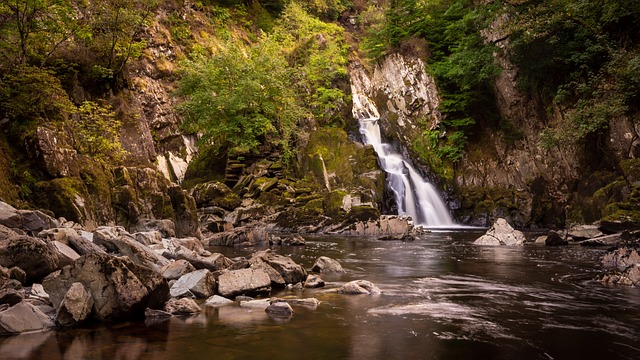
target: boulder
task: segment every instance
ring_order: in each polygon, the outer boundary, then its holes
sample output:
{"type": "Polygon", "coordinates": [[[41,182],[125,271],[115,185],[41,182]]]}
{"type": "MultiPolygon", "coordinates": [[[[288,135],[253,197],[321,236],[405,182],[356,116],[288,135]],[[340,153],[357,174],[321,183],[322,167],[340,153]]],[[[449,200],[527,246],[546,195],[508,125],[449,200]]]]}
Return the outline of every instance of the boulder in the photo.
{"type": "Polygon", "coordinates": [[[8,228],[20,228],[22,223],[21,216],[17,209],[8,204],[4,202],[0,201],[0,224],[8,228]]]}
{"type": "Polygon", "coordinates": [[[215,271],[222,270],[227,268],[233,263],[230,259],[223,255],[219,253],[215,253],[207,256],[201,256],[194,252],[187,249],[182,248],[175,254],[175,258],[185,260],[192,264],[196,269],[207,269],[211,271],[215,271]]]}
{"type": "Polygon", "coordinates": [[[206,298],[212,295],[215,289],[216,281],[212,273],[206,269],[202,269],[184,275],[177,280],[170,289],[171,296],[177,298],[194,295],[195,297],[202,298],[206,298]]]}
{"type": "Polygon", "coordinates": [[[0,291],[0,305],[7,304],[11,306],[15,305],[22,301],[25,297],[25,293],[23,289],[19,289],[19,290],[11,288],[2,288],[0,291]]]}
{"type": "Polygon", "coordinates": [[[22,269],[16,266],[9,268],[8,271],[9,279],[13,279],[19,281],[22,285],[26,284],[27,277],[26,272],[22,269]]]}
{"type": "Polygon", "coordinates": [[[101,321],[116,321],[142,317],[145,308],[160,308],[169,297],[169,288],[165,279],[157,272],[149,268],[137,265],[131,261],[106,254],[94,253],[80,257],[72,265],[64,267],[61,271],[49,275],[43,282],[44,289],[48,293],[55,308],[59,309],[66,293],[74,283],[81,283],[91,294],[94,302],[93,311],[96,318],[101,321]]]}
{"type": "Polygon", "coordinates": [[[211,246],[219,246],[242,247],[260,246],[268,244],[269,238],[265,227],[254,227],[246,226],[232,229],[233,230],[212,234],[209,238],[204,239],[203,244],[211,246]]]}
{"type": "Polygon", "coordinates": [[[60,304],[56,313],[56,322],[62,326],[66,326],[75,325],[89,318],[93,308],[94,302],[92,296],[80,282],[76,282],[71,285],[60,304]]]}
{"type": "Polygon", "coordinates": [[[549,232],[545,241],[545,245],[550,246],[560,246],[569,244],[567,239],[566,234],[551,230],[549,232]]]}
{"type": "Polygon", "coordinates": [[[254,254],[249,261],[250,263],[254,262],[258,259],[264,262],[274,269],[282,277],[286,284],[294,284],[304,282],[307,276],[306,270],[300,265],[295,263],[291,258],[273,253],[271,250],[267,249],[254,254]]]}
{"type": "Polygon", "coordinates": [[[20,228],[25,231],[31,234],[34,234],[46,229],[48,229],[57,226],[57,221],[51,217],[42,212],[37,210],[33,211],[29,210],[17,210],[21,217],[21,223],[20,228]]]}
{"type": "Polygon", "coordinates": [[[0,225],[0,241],[2,241],[14,236],[19,235],[14,230],[7,227],[1,224],[0,225]]]}
{"type": "Polygon", "coordinates": [[[346,272],[338,261],[325,256],[320,256],[322,257],[317,258],[311,270],[311,271],[321,273],[344,273],[346,272]]]}
{"type": "Polygon", "coordinates": [[[305,281],[304,286],[306,288],[316,288],[323,287],[325,286],[325,282],[320,277],[316,275],[310,274],[305,281]]]}
{"type": "Polygon", "coordinates": [[[343,294],[353,295],[364,294],[381,294],[381,290],[375,285],[371,282],[366,280],[356,280],[347,283],[338,289],[338,293],[343,294]]]}
{"type": "Polygon", "coordinates": [[[162,243],[165,248],[170,249],[174,248],[175,249],[185,248],[189,250],[193,251],[199,255],[204,255],[208,253],[204,248],[201,240],[195,237],[188,237],[186,238],[177,238],[163,239],[162,243]]]}
{"type": "Polygon", "coordinates": [[[149,266],[163,266],[168,264],[168,260],[156,253],[146,246],[136,241],[132,235],[125,231],[123,227],[115,226],[117,227],[100,227],[95,230],[93,234],[94,244],[105,247],[108,252],[127,257],[138,265],[149,266]]]}
{"type": "Polygon", "coordinates": [[[379,219],[362,221],[359,221],[354,224],[349,224],[349,226],[341,232],[348,235],[363,236],[392,236],[409,234],[414,232],[414,228],[413,221],[408,217],[389,215],[382,215],[379,219]]]}
{"type": "Polygon", "coordinates": [[[526,240],[524,234],[520,231],[513,229],[506,220],[502,218],[498,218],[493,224],[491,228],[482,236],[475,241],[474,244],[479,245],[523,245],[526,240]]]}
{"type": "Polygon", "coordinates": [[[81,256],[77,252],[68,246],[63,243],[57,241],[53,241],[50,243],[58,256],[59,266],[61,267],[72,264],[76,260],[81,256]]]}
{"type": "Polygon", "coordinates": [[[161,234],[162,238],[171,238],[176,236],[176,230],[175,223],[171,220],[165,219],[161,220],[153,219],[141,219],[129,230],[132,232],[144,232],[157,231],[161,234]]]}
{"type": "Polygon", "coordinates": [[[234,303],[234,301],[218,295],[213,295],[206,300],[205,305],[209,307],[219,307],[229,305],[234,303]]]}
{"type": "Polygon", "coordinates": [[[622,234],[613,234],[611,235],[606,235],[580,241],[579,244],[582,246],[612,246],[617,245],[622,242],[623,238],[622,239],[622,234]]]}
{"type": "Polygon", "coordinates": [[[164,311],[173,315],[189,315],[199,313],[202,311],[198,305],[193,299],[189,298],[182,298],[178,299],[172,298],[165,304],[164,311]]]}
{"type": "Polygon", "coordinates": [[[288,317],[292,316],[294,312],[291,306],[286,302],[281,302],[277,301],[279,302],[274,302],[269,305],[264,311],[271,316],[282,317],[288,317]]]}
{"type": "Polygon", "coordinates": [[[36,283],[32,285],[31,290],[29,294],[29,298],[33,298],[41,300],[47,303],[50,303],[50,298],[49,296],[44,289],[42,285],[43,284],[40,284],[36,283]]]}
{"type": "Polygon", "coordinates": [[[159,231],[155,230],[153,231],[137,232],[131,235],[138,241],[138,242],[144,245],[149,245],[158,244],[162,243],[162,235],[159,231]]]}
{"type": "Polygon", "coordinates": [[[637,263],[630,266],[622,272],[616,272],[604,275],[601,280],[603,284],[619,285],[628,286],[640,286],[640,263],[637,263]]]}
{"type": "Polygon", "coordinates": [[[269,293],[271,290],[271,281],[267,273],[263,270],[250,268],[223,272],[218,278],[218,292],[221,296],[229,298],[235,297],[237,295],[251,295],[269,293]]]}
{"type": "Polygon", "coordinates": [[[5,310],[0,312],[0,335],[16,334],[20,333],[45,330],[55,327],[54,321],[37,307],[25,301],[23,301],[5,310]]]}
{"type": "Polygon", "coordinates": [[[58,269],[59,265],[58,254],[50,247],[43,240],[24,235],[18,235],[0,243],[0,265],[10,268],[16,266],[25,271],[28,283],[39,281],[52,272],[58,269]]]}
{"type": "Polygon", "coordinates": [[[179,259],[174,261],[173,261],[166,265],[161,268],[160,272],[166,280],[177,280],[182,276],[196,270],[194,266],[186,260],[179,259]]]}
{"type": "Polygon", "coordinates": [[[231,211],[240,206],[241,206],[241,198],[235,193],[225,184],[213,181],[212,182],[202,183],[197,185],[190,191],[195,201],[198,208],[214,206],[222,208],[231,211]]]}
{"type": "Polygon", "coordinates": [[[578,225],[570,228],[568,232],[568,236],[578,241],[595,238],[602,236],[603,234],[598,228],[597,226],[593,225],[578,225]]]}

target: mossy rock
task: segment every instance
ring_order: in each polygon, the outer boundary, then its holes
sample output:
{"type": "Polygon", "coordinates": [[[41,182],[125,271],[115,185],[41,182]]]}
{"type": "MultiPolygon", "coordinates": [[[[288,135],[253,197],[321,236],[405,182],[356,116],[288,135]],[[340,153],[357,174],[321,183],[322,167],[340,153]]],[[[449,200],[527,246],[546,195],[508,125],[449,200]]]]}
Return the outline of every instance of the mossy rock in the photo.
{"type": "Polygon", "coordinates": [[[320,196],[320,198],[313,199],[309,201],[303,206],[303,210],[309,212],[309,213],[322,214],[324,213],[323,204],[323,200],[320,196]]]}
{"type": "Polygon", "coordinates": [[[626,180],[631,186],[635,186],[640,187],[640,159],[628,159],[620,162],[620,166],[622,169],[624,176],[626,180]]]}
{"type": "Polygon", "coordinates": [[[217,206],[228,210],[232,210],[240,206],[242,202],[239,196],[235,193],[226,185],[220,182],[214,181],[196,185],[192,190],[191,193],[195,200],[197,207],[217,206]]]}
{"type": "Polygon", "coordinates": [[[227,155],[208,148],[201,148],[198,156],[191,161],[188,165],[182,185],[185,188],[189,189],[198,184],[212,181],[216,181],[220,182],[224,181],[227,159],[227,155]]]}
{"type": "Polygon", "coordinates": [[[311,209],[299,208],[289,208],[279,213],[275,220],[276,225],[285,229],[296,229],[305,226],[317,226],[323,223],[325,220],[324,216],[311,209]]]}
{"type": "Polygon", "coordinates": [[[290,200],[282,196],[276,194],[272,192],[261,192],[257,199],[256,199],[258,203],[273,207],[280,208],[286,206],[290,204],[290,200]]]}
{"type": "Polygon", "coordinates": [[[345,215],[345,211],[343,209],[343,200],[347,193],[341,190],[337,190],[329,193],[324,196],[323,201],[323,206],[324,214],[332,219],[336,219],[341,218],[345,215]]]}
{"type": "Polygon", "coordinates": [[[82,180],[80,178],[68,177],[39,182],[35,184],[35,191],[34,202],[41,207],[52,210],[57,217],[63,217],[78,223],[83,224],[87,217],[85,206],[88,196],[82,180]]]}
{"type": "Polygon", "coordinates": [[[353,206],[349,212],[346,217],[347,218],[347,222],[351,223],[360,222],[365,222],[371,220],[375,220],[379,219],[381,214],[379,210],[369,206],[353,206]]]}

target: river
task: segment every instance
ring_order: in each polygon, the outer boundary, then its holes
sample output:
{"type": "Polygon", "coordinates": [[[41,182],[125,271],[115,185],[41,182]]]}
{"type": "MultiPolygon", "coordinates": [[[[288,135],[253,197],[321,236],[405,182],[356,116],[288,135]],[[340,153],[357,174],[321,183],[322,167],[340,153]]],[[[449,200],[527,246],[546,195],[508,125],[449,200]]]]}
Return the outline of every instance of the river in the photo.
{"type": "MultiPolygon", "coordinates": [[[[480,232],[435,232],[423,235],[413,242],[383,241],[361,238],[309,237],[304,247],[283,247],[276,250],[309,268],[317,257],[323,255],[338,259],[347,271],[344,275],[324,276],[328,287],[315,290],[285,290],[272,295],[282,297],[315,297],[322,302],[317,308],[294,307],[295,314],[289,319],[270,318],[263,310],[244,308],[235,305],[219,308],[206,308],[202,314],[190,317],[175,317],[165,321],[152,321],[22,335],[0,339],[0,358],[5,359],[273,359],[615,359],[640,359],[640,288],[606,287],[592,280],[600,272],[599,259],[605,250],[573,246],[551,247],[530,245],[518,247],[487,247],[471,245],[480,232]],[[334,293],[339,284],[356,279],[368,279],[380,287],[384,294],[351,296],[334,293]]],[[[250,250],[220,249],[230,256],[246,255],[250,250]]]]}

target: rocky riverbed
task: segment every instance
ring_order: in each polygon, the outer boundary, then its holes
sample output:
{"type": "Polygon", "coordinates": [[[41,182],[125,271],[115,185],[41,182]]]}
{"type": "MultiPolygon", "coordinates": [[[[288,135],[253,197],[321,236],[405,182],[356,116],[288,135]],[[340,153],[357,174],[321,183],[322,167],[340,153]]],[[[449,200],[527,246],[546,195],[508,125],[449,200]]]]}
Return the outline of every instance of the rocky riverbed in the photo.
{"type": "MultiPolygon", "coordinates": [[[[282,245],[304,246],[305,239],[294,234],[274,235],[268,226],[243,228],[213,234],[203,240],[195,237],[175,238],[174,224],[168,220],[142,220],[129,231],[120,226],[101,226],[91,231],[76,223],[60,218],[56,219],[41,211],[18,210],[0,201],[0,334],[6,335],[99,322],[112,322],[198,313],[205,306],[220,306],[235,300],[242,301],[243,306],[263,308],[271,316],[292,316],[295,306],[318,306],[316,299],[283,299],[269,298],[271,291],[288,287],[300,289],[325,286],[321,274],[344,271],[338,261],[320,256],[309,271],[289,258],[268,249],[254,252],[250,256],[233,258],[206,250],[202,243],[231,246],[282,245]]],[[[586,246],[613,246],[604,257],[603,265],[613,270],[599,278],[603,283],[632,286],[640,285],[639,231],[625,231],[613,234],[604,227],[583,227],[564,232],[552,232],[534,242],[548,245],[571,244],[586,246]]],[[[383,240],[411,241],[416,231],[407,220],[396,217],[384,217],[379,220],[355,223],[346,233],[373,236],[383,240]]],[[[525,237],[503,219],[499,219],[476,243],[482,245],[526,245],[525,237]]],[[[339,294],[380,294],[376,285],[365,280],[355,280],[336,290],[339,294]]]]}

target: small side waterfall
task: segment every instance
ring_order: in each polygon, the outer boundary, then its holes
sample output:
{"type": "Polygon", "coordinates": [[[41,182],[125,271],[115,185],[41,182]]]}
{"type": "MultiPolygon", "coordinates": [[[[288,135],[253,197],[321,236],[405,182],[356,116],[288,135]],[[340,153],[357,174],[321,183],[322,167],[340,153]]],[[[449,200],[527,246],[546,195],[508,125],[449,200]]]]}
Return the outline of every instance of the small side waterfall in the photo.
{"type": "Polygon", "coordinates": [[[390,144],[383,143],[378,122],[380,115],[375,105],[364,92],[364,88],[369,85],[369,78],[361,71],[352,71],[351,84],[353,103],[352,115],[360,122],[360,132],[364,137],[365,143],[373,146],[378,156],[381,168],[386,172],[388,185],[394,194],[399,214],[411,216],[416,225],[427,227],[446,227],[455,225],[450,216],[449,211],[434,186],[423,179],[410,163],[405,160],[390,144]]]}

